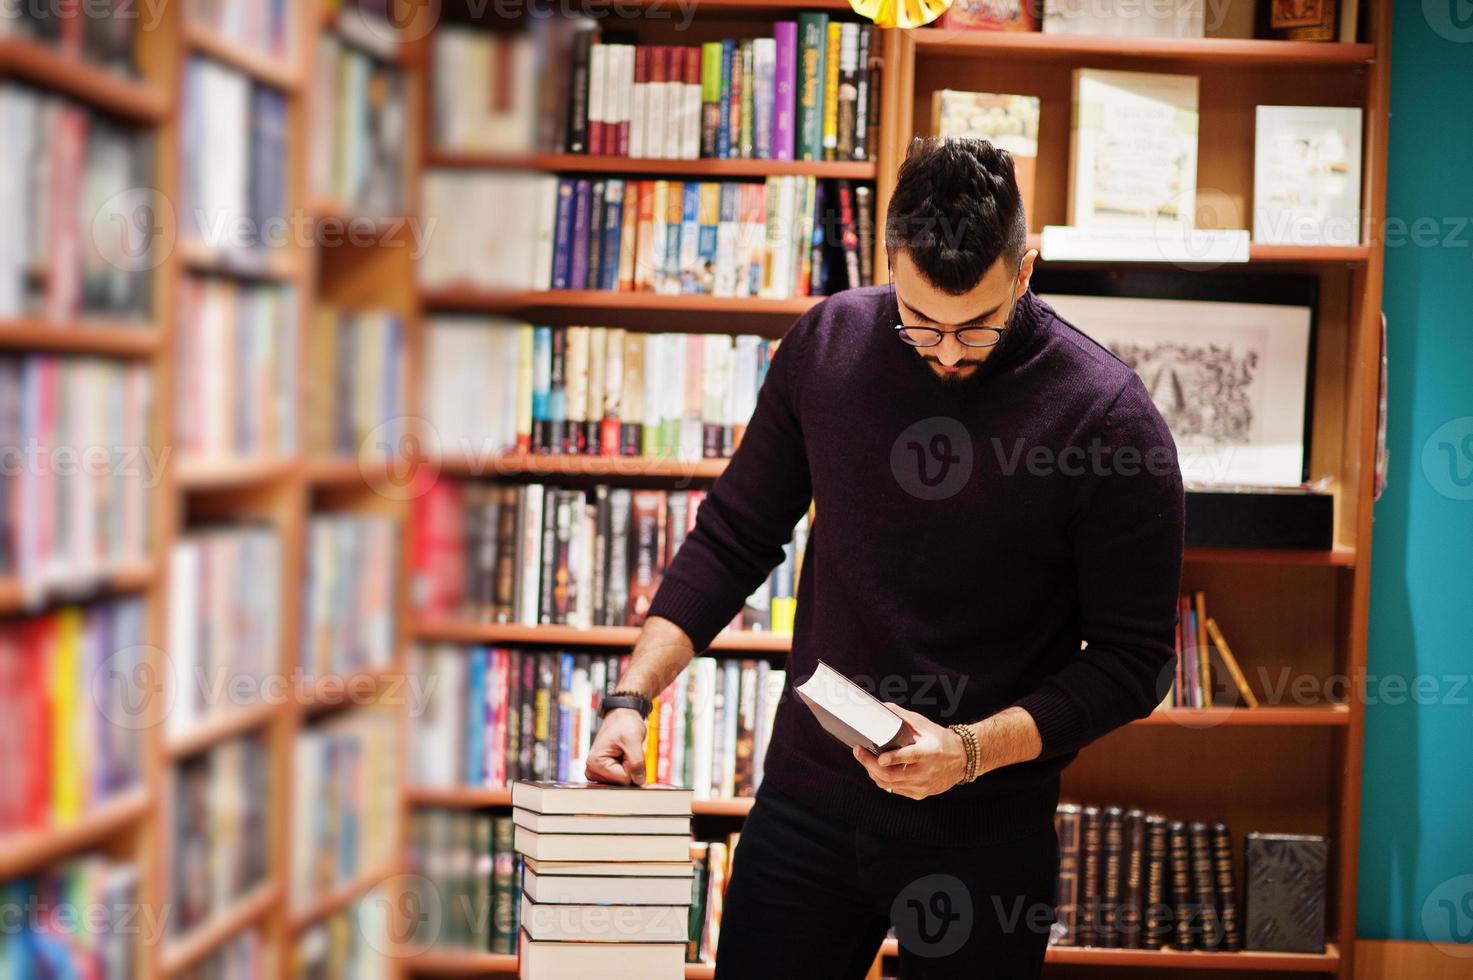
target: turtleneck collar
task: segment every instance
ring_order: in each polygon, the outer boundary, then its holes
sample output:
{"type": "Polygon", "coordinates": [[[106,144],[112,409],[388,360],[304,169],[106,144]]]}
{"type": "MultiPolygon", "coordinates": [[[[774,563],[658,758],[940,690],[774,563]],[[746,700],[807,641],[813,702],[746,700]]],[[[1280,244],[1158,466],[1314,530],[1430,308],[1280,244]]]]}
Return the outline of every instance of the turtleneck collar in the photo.
{"type": "MultiPolygon", "coordinates": [[[[1050,315],[1046,306],[1030,289],[1019,298],[1010,327],[974,376],[954,385],[957,394],[974,391],[987,380],[1007,370],[1022,360],[1046,331],[1050,315]]],[[[915,350],[907,347],[897,340],[895,345],[924,377],[944,389],[954,387],[938,379],[915,350]]],[[[893,325],[901,322],[896,295],[892,285],[887,290],[887,301],[890,314],[889,323],[885,328],[887,333],[893,333],[893,325]]]]}

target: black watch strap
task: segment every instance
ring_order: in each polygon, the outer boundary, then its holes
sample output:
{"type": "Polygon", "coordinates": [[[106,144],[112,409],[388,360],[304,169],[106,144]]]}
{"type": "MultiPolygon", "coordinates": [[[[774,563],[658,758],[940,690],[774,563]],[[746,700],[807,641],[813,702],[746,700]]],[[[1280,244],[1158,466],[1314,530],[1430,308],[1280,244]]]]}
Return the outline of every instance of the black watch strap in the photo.
{"type": "Polygon", "coordinates": [[[647,719],[653,708],[652,700],[633,692],[617,691],[603,697],[600,708],[600,717],[606,715],[609,711],[622,708],[629,708],[638,711],[642,718],[647,719]]]}

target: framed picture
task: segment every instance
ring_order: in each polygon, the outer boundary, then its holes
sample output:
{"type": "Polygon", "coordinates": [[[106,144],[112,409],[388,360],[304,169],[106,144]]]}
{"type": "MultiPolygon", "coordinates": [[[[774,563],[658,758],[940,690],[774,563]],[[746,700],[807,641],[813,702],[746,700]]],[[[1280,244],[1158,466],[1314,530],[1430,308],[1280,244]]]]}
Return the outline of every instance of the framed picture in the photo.
{"type": "Polygon", "coordinates": [[[1176,441],[1184,480],[1190,485],[1299,486],[1308,476],[1316,283],[1312,280],[1145,273],[1084,272],[1044,274],[1035,276],[1035,291],[1063,317],[1137,371],[1176,441]]]}

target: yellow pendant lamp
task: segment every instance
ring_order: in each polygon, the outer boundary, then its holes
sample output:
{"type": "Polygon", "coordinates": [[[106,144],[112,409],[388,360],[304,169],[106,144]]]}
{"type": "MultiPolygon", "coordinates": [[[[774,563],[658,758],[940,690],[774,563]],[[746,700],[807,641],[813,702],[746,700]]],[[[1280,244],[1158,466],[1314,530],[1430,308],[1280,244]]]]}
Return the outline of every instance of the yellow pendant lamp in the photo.
{"type": "Polygon", "coordinates": [[[870,19],[878,26],[885,28],[915,28],[931,23],[951,6],[952,0],[850,0],[850,5],[855,12],[870,19]]]}

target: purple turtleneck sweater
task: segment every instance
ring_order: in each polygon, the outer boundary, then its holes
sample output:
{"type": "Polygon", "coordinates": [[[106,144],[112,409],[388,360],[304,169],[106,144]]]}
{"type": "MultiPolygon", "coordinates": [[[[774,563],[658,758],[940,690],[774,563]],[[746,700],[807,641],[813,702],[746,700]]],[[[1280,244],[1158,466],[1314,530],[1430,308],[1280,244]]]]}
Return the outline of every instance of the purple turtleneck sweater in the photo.
{"type": "Polygon", "coordinates": [[[1183,490],[1172,437],[1134,372],[1029,292],[1021,300],[1010,331],[972,379],[943,383],[894,333],[899,317],[893,289],[879,286],[844,292],[822,302],[798,320],[775,353],[744,439],[701,507],[694,527],[670,565],[649,612],[675,622],[703,650],[778,562],[794,526],[813,500],[815,515],[802,568],[787,684],[766,755],[764,780],[814,811],[872,832],[919,843],[960,844],[1005,840],[1051,821],[1058,798],[1060,773],[1083,745],[1153,710],[1171,677],[1183,541],[1183,490]],[[791,693],[821,658],[883,699],[905,705],[944,725],[976,721],[1015,704],[1029,711],[1041,733],[1042,755],[920,801],[885,794],[791,693]]]}

